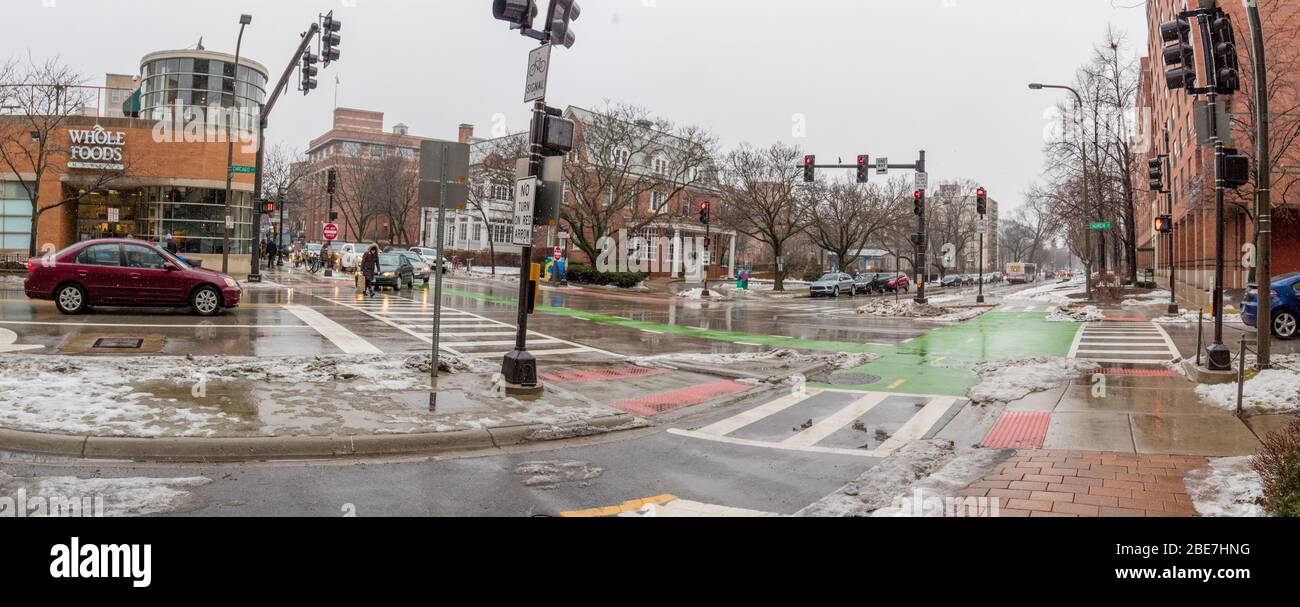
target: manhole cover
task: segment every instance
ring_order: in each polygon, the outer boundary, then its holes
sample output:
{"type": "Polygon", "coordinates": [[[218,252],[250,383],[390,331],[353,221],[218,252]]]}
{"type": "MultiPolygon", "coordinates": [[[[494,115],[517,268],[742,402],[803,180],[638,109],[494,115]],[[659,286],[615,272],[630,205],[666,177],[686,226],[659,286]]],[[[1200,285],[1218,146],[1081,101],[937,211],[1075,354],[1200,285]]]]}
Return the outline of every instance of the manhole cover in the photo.
{"type": "Polygon", "coordinates": [[[92,348],[101,349],[138,349],[142,347],[143,343],[143,339],[135,338],[101,338],[96,340],[92,348]]]}

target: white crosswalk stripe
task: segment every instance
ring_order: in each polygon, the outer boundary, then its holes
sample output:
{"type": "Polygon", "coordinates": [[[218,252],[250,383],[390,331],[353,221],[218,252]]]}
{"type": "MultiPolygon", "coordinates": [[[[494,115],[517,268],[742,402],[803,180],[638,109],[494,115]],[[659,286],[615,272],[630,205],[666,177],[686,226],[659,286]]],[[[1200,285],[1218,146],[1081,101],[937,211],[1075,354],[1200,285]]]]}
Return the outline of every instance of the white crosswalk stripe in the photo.
{"type": "Polygon", "coordinates": [[[670,429],[669,433],[684,437],[742,446],[814,453],[876,458],[886,457],[906,445],[941,429],[959,410],[964,401],[954,397],[910,395],[893,393],[849,391],[830,389],[809,389],[804,392],[781,397],[696,430],[670,429]],[[877,436],[882,433],[889,435],[882,440],[877,436]]]}
{"type": "MultiPolygon", "coordinates": [[[[441,312],[439,349],[453,354],[484,358],[504,357],[515,343],[516,326],[461,310],[443,307],[441,312]]],[[[431,304],[392,297],[380,300],[375,299],[361,301],[342,299],[325,299],[330,302],[357,311],[431,345],[435,315],[431,304]]],[[[574,354],[590,354],[620,359],[616,354],[529,330],[529,352],[538,358],[574,354]]]]}
{"type": "Polygon", "coordinates": [[[1175,344],[1162,327],[1152,322],[1102,322],[1085,324],[1078,333],[1072,346],[1069,357],[1098,363],[1113,364],[1162,365],[1181,356],[1175,344]]]}

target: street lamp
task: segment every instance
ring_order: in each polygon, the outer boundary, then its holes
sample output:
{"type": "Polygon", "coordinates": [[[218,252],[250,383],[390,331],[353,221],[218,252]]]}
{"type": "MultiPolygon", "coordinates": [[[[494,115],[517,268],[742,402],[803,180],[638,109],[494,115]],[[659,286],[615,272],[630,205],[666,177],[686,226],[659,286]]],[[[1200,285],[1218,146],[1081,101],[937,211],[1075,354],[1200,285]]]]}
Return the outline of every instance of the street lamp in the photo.
{"type": "MultiPolygon", "coordinates": [[[[1074,88],[1063,85],[1050,85],[1039,83],[1030,83],[1028,86],[1030,90],[1057,89],[1070,91],[1074,96],[1077,103],[1077,112],[1081,134],[1080,145],[1083,168],[1081,185],[1083,193],[1083,201],[1086,224],[1086,214],[1089,206],[1088,202],[1089,194],[1087,183],[1088,166],[1087,161],[1086,139],[1082,136],[1083,130],[1083,119],[1082,115],[1083,105],[1082,97],[1074,88]]],[[[1085,256],[1090,246],[1090,228],[1084,228],[1084,252],[1085,256]]],[[[1091,278],[1089,274],[1085,279],[1087,297],[1089,301],[1093,300],[1091,278]]],[[[1100,251],[1102,255],[1098,261],[1104,265],[1104,244],[1100,251]]],[[[1085,270],[1087,274],[1091,273],[1091,263],[1085,270]]]]}
{"type": "MultiPolygon", "coordinates": [[[[229,273],[229,262],[231,231],[233,227],[232,203],[234,135],[228,123],[228,152],[227,173],[225,197],[225,208],[222,256],[222,273],[229,273]]],[[[239,19],[240,28],[237,40],[233,73],[234,83],[238,82],[242,42],[245,29],[252,21],[252,16],[248,14],[242,14],[239,19]]],[[[232,116],[237,113],[238,103],[231,107],[232,116]]]]}

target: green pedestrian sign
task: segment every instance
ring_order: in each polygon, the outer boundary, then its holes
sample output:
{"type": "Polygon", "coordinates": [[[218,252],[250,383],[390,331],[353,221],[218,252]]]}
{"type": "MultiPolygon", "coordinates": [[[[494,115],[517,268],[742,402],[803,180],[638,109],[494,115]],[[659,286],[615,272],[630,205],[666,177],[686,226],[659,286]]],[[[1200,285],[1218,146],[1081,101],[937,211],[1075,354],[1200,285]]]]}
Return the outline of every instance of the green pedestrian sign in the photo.
{"type": "Polygon", "coordinates": [[[232,174],[255,174],[256,171],[255,167],[237,165],[229,167],[232,174]]]}
{"type": "Polygon", "coordinates": [[[1102,231],[1109,230],[1113,229],[1114,225],[1112,222],[1098,222],[1090,224],[1090,230],[1095,231],[1102,231]]]}

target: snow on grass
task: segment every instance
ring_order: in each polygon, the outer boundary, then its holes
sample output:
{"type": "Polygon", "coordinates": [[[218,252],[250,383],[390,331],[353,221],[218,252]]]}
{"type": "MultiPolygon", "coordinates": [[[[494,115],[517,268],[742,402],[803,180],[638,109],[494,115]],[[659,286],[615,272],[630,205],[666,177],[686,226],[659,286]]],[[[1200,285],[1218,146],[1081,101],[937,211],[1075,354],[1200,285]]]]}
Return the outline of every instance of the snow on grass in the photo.
{"type": "Polygon", "coordinates": [[[1073,309],[1069,306],[1063,305],[1054,310],[1052,314],[1047,317],[1047,322],[1062,323],[1076,323],[1099,322],[1105,319],[1105,315],[1100,309],[1095,306],[1088,306],[1078,309],[1073,309]]]}
{"type": "Polygon", "coordinates": [[[1263,497],[1262,482],[1257,472],[1253,470],[1250,456],[1214,459],[1209,466],[1189,472],[1185,477],[1185,484],[1196,511],[1205,517],[1261,517],[1266,515],[1260,501],[1263,497]]]}
{"type": "Polygon", "coordinates": [[[712,299],[725,299],[726,295],[717,289],[710,289],[707,296],[703,288],[695,288],[680,292],[676,296],[685,299],[697,300],[712,299]]]}
{"type": "Polygon", "coordinates": [[[1121,304],[1125,306],[1166,305],[1171,301],[1172,294],[1166,290],[1157,290],[1145,293],[1133,298],[1127,299],[1121,304]]]}
{"type": "Polygon", "coordinates": [[[14,497],[21,491],[27,496],[28,516],[49,516],[57,513],[36,514],[30,511],[35,498],[42,498],[47,505],[54,502],[80,501],[91,498],[92,511],[82,511],[83,517],[101,514],[94,511],[96,504],[102,503],[102,515],[108,517],[137,516],[149,516],[172,513],[192,508],[197,502],[191,490],[211,483],[211,479],[203,477],[161,478],[93,478],[85,479],[71,476],[26,478],[12,476],[0,471],[0,496],[14,497]]]}
{"type": "MultiPolygon", "coordinates": [[[[1214,316],[1206,312],[1203,316],[1200,311],[1182,309],[1179,316],[1163,316],[1152,319],[1154,323],[1161,324],[1194,324],[1203,319],[1207,324],[1214,323],[1214,316]]],[[[1240,314],[1235,314],[1225,313],[1224,318],[1224,324],[1242,324],[1243,320],[1240,314]]]]}
{"type": "MultiPolygon", "coordinates": [[[[1300,411],[1300,373],[1283,367],[1258,372],[1253,378],[1249,378],[1245,383],[1243,393],[1243,409],[1245,413],[1258,414],[1289,413],[1300,411]]],[[[1197,386],[1196,392],[1203,403],[1231,411],[1236,411],[1238,383],[1234,382],[1227,384],[1197,386]]]]}
{"type": "Polygon", "coordinates": [[[908,318],[923,319],[938,322],[960,322],[980,316],[991,309],[987,307],[971,307],[952,309],[930,304],[918,304],[912,299],[905,299],[897,301],[886,299],[877,299],[871,303],[861,307],[856,312],[861,315],[882,318],[908,318]]]}
{"type": "Polygon", "coordinates": [[[975,367],[974,371],[983,381],[969,391],[969,397],[975,403],[999,402],[1010,403],[1034,393],[1048,391],[1087,374],[1094,372],[1101,367],[1095,363],[1075,359],[1055,358],[1030,358],[1015,360],[990,362],[975,367]]]}

